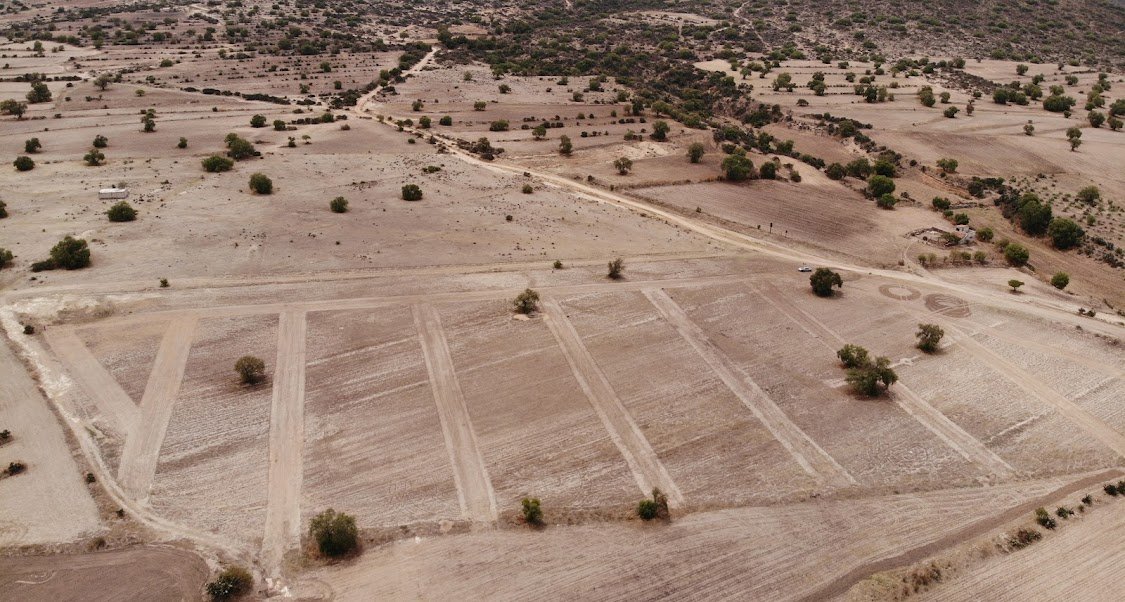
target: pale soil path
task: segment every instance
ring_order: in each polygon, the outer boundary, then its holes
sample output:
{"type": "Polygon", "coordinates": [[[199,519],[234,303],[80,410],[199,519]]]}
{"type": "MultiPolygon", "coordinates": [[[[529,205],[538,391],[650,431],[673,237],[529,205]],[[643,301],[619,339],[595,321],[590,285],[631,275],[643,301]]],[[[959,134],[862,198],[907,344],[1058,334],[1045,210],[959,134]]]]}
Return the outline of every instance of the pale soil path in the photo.
{"type": "MultiPolygon", "coordinates": [[[[900,380],[892,394],[897,405],[968,461],[999,477],[1011,477],[1017,472],[1005,461],[917,394],[900,380]]],[[[785,300],[782,293],[772,285],[751,288],[792,321],[811,333],[829,349],[835,352],[836,348],[846,343],[844,339],[813,316],[794,304],[785,300]]]]}
{"type": "Polygon", "coordinates": [[[619,448],[643,494],[648,496],[654,487],[658,487],[667,496],[670,508],[684,505],[683,495],[668,473],[642,432],[624,406],[556,300],[549,298],[542,302],[545,322],[570,365],[575,378],[601,420],[614,443],[619,448]]]}
{"type": "MultiPolygon", "coordinates": [[[[0,341],[0,428],[9,429],[13,440],[0,447],[0,461],[7,462],[19,460],[28,466],[27,473],[4,479],[0,484],[0,546],[53,543],[70,541],[86,534],[92,534],[101,528],[97,507],[82,480],[79,468],[66,442],[61,426],[40,391],[5,341],[0,341]]],[[[0,585],[0,599],[5,596],[0,585]]],[[[10,562],[6,558],[0,565],[10,562]]]]}
{"type": "Polygon", "coordinates": [[[1035,350],[1042,353],[1062,357],[1068,360],[1106,374],[1114,378],[1125,378],[1125,368],[1119,365],[1115,365],[1100,361],[1096,358],[1071,351],[1060,346],[1054,347],[1016,336],[995,327],[981,327],[978,331],[970,334],[972,336],[983,334],[1010,342],[1015,345],[1035,350]]]}
{"type": "Polygon", "coordinates": [[[102,366],[72,329],[64,327],[45,328],[44,336],[57,357],[67,366],[69,372],[82,386],[87,395],[93,400],[99,411],[106,414],[123,439],[133,432],[140,413],[136,404],[122,388],[108,371],[102,366]]]}
{"type": "Polygon", "coordinates": [[[300,504],[303,475],[304,409],[306,353],[306,314],[302,311],[284,311],[279,319],[277,357],[273,379],[273,392],[269,442],[268,499],[261,556],[264,570],[272,577],[280,577],[285,552],[300,542],[300,504]]]}
{"type": "Polygon", "coordinates": [[[843,487],[856,484],[855,479],[826,452],[797,427],[766,393],[724,353],[718,349],[702,330],[694,324],[680,306],[661,289],[645,289],[644,294],[662,315],[695,350],[713,371],[786,449],[808,474],[830,486],[843,487]]]}
{"type": "Polygon", "coordinates": [[[148,497],[155,473],[160,450],[181,384],[198,319],[188,316],[171,322],[162,340],[140,404],[140,421],[124,443],[118,474],[118,481],[126,494],[142,502],[148,497]]]}
{"type": "Polygon", "coordinates": [[[494,491],[473,429],[465,400],[455,372],[449,348],[439,316],[432,305],[420,304],[413,307],[414,318],[443,432],[452,465],[462,513],[464,517],[476,522],[491,522],[497,519],[498,514],[494,491]]]}
{"type": "MultiPolygon", "coordinates": [[[[990,531],[1031,516],[1037,507],[1049,507],[1060,498],[1087,490],[1109,480],[1119,477],[1123,472],[1118,469],[1110,469],[1074,481],[1044,495],[1036,497],[1003,512],[969,523],[963,527],[934,541],[905,551],[894,556],[865,564],[854,569],[813,593],[802,598],[802,602],[818,602],[843,595],[854,585],[868,576],[919,562],[943,550],[974,539],[990,531]]],[[[1010,584],[1009,576],[1005,576],[1004,583],[1010,584]]],[[[1051,556],[1054,561],[1066,557],[1051,556]]],[[[1067,564],[1055,562],[1061,566],[1067,564]]]]}
{"type": "Polygon", "coordinates": [[[1034,398],[1053,407],[1061,414],[1120,456],[1125,458],[1125,436],[1097,418],[1081,407],[1043,382],[1034,375],[1011,363],[950,324],[946,324],[945,328],[961,335],[956,343],[983,363],[995,370],[1034,398]]]}

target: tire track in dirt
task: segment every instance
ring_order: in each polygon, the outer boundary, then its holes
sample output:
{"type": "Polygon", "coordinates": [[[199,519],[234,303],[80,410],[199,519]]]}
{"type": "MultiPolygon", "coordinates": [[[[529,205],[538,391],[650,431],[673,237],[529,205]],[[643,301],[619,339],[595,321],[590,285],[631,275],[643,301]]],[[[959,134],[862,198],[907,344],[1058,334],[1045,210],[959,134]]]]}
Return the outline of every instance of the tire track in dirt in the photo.
{"type": "Polygon", "coordinates": [[[418,304],[413,307],[413,314],[442,428],[453,471],[463,517],[476,522],[494,522],[498,516],[497,505],[490,478],[473,429],[462,390],[457,379],[449,348],[438,313],[431,304],[418,304]]]}
{"type": "Polygon", "coordinates": [[[50,347],[67,368],[68,372],[81,384],[85,392],[94,402],[99,411],[108,415],[123,440],[134,430],[139,412],[136,404],[101,364],[72,329],[56,327],[45,329],[45,337],[50,347]]]}
{"type": "Polygon", "coordinates": [[[286,550],[300,542],[300,505],[303,477],[304,411],[307,315],[302,311],[284,311],[279,318],[277,357],[273,379],[273,392],[269,444],[268,496],[261,556],[263,567],[269,576],[280,577],[286,550]]]}
{"type": "Polygon", "coordinates": [[[545,322],[570,365],[575,378],[601,420],[609,435],[622,454],[643,494],[648,496],[655,486],[666,494],[671,508],[685,505],[683,495],[668,473],[642,432],[626,409],[556,300],[548,298],[542,302],[545,322]]]}
{"type": "MultiPolygon", "coordinates": [[[[914,392],[900,380],[892,397],[896,404],[965,459],[992,474],[1004,478],[1014,476],[1016,471],[1011,466],[982,443],[914,392]]],[[[771,284],[758,288],[750,287],[791,320],[820,340],[829,350],[835,351],[832,340],[841,345],[845,344],[845,340],[813,316],[784,299],[780,290],[771,284]]]]}
{"type": "Polygon", "coordinates": [[[176,399],[179,392],[198,321],[194,316],[171,321],[163,337],[140,403],[140,419],[124,443],[118,474],[118,482],[126,494],[139,501],[143,501],[148,497],[155,473],[159,455],[176,399]]]}
{"type": "Polygon", "coordinates": [[[825,451],[801,430],[752,379],[726,356],[689,317],[678,304],[661,289],[645,289],[644,294],[661,314],[695,350],[733,394],[750,410],[807,473],[829,486],[844,487],[857,484],[854,478],[825,451]]]}
{"type": "Polygon", "coordinates": [[[943,327],[959,334],[958,345],[1034,398],[1045,404],[1053,407],[1061,414],[1121,457],[1125,458],[1125,436],[1096,417],[1025,370],[1011,363],[952,325],[947,323],[943,327]]]}
{"type": "Polygon", "coordinates": [[[935,541],[907,550],[896,555],[864,564],[835,579],[829,584],[808,595],[800,598],[801,602],[818,602],[843,596],[852,586],[871,575],[914,564],[934,555],[943,550],[977,538],[981,535],[1032,514],[1035,508],[1050,506],[1052,502],[1121,475],[1121,469],[1109,469],[1067,484],[1045,495],[1039,496],[998,514],[971,523],[935,541]]]}

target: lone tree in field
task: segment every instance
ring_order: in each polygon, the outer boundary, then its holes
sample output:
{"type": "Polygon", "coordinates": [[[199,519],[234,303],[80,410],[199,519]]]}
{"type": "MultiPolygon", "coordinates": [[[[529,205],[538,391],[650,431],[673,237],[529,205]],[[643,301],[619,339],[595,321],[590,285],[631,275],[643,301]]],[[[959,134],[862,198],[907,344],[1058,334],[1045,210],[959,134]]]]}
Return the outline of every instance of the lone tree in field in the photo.
{"type": "Polygon", "coordinates": [[[691,144],[688,149],[688,157],[690,162],[694,164],[700,163],[700,162],[706,151],[706,148],[704,144],[697,142],[691,144]]]}
{"type": "Polygon", "coordinates": [[[522,508],[522,513],[525,523],[534,527],[538,527],[543,525],[543,515],[539,498],[523,498],[521,502],[522,508]]]}
{"type": "Polygon", "coordinates": [[[623,277],[624,263],[621,258],[616,258],[609,262],[608,265],[607,277],[614,280],[620,279],[623,277]]]}
{"type": "Polygon", "coordinates": [[[29,154],[34,154],[40,151],[42,147],[40,140],[36,137],[34,137],[25,141],[25,152],[29,154]]]}
{"type": "Polygon", "coordinates": [[[613,165],[620,175],[627,175],[631,170],[633,165],[633,161],[626,157],[620,157],[614,161],[613,165]]]}
{"type": "Polygon", "coordinates": [[[653,131],[651,135],[652,140],[663,141],[667,139],[667,135],[670,130],[670,127],[667,122],[660,120],[653,123],[653,131]]]}
{"type": "Polygon", "coordinates": [[[818,268],[810,277],[810,283],[812,290],[817,296],[824,297],[831,297],[833,294],[833,287],[842,288],[843,281],[841,276],[837,273],[827,268],[818,268]]]}
{"type": "Polygon", "coordinates": [[[532,129],[533,140],[541,140],[545,138],[547,134],[547,128],[541,124],[532,129]]]}
{"type": "Polygon", "coordinates": [[[247,385],[255,385],[261,382],[265,379],[265,362],[259,358],[252,356],[243,356],[236,361],[234,370],[238,373],[241,383],[247,385]]]}
{"type": "Polygon", "coordinates": [[[80,269],[89,266],[91,259],[90,251],[86,239],[76,239],[69,235],[64,238],[51,249],[49,261],[53,268],[60,268],[68,270],[80,269]]]}
{"type": "Polygon", "coordinates": [[[754,174],[754,166],[752,162],[741,148],[736,148],[734,152],[723,159],[720,167],[723,175],[723,179],[736,182],[745,180],[751,178],[754,174]]]}
{"type": "Polygon", "coordinates": [[[216,173],[228,171],[233,168],[234,163],[232,159],[218,155],[213,155],[202,160],[202,165],[206,172],[216,173]]]}
{"type": "Polygon", "coordinates": [[[566,156],[570,156],[573,151],[573,145],[570,138],[563,134],[560,138],[560,142],[558,150],[561,155],[566,156]]]}
{"type": "Polygon", "coordinates": [[[926,353],[935,353],[938,349],[939,344],[944,335],[944,330],[939,326],[935,324],[919,324],[919,329],[915,335],[918,339],[917,348],[926,353]]]}
{"type": "Polygon", "coordinates": [[[100,90],[105,91],[113,81],[114,77],[108,73],[102,73],[97,76],[93,81],[94,85],[100,89],[100,90]]]}
{"type": "Polygon", "coordinates": [[[256,114],[251,118],[250,123],[251,127],[258,128],[266,127],[267,121],[266,117],[260,114],[256,114]]]}
{"type": "Polygon", "coordinates": [[[319,553],[324,556],[334,558],[345,556],[357,550],[359,544],[358,531],[354,517],[344,513],[338,513],[330,508],[312,518],[310,522],[309,536],[316,542],[319,553]]]}
{"type": "Polygon", "coordinates": [[[636,509],[637,514],[642,520],[649,521],[658,518],[665,521],[670,520],[670,514],[667,497],[659,488],[654,488],[652,492],[652,499],[644,499],[639,502],[636,509]]]}
{"type": "Polygon", "coordinates": [[[846,345],[836,354],[847,369],[846,382],[854,388],[858,393],[870,397],[878,396],[897,380],[897,375],[890,367],[890,359],[885,357],[877,357],[873,362],[865,348],[855,345],[846,345]]]}
{"type": "Polygon", "coordinates": [[[234,133],[230,133],[225,138],[225,143],[228,149],[227,155],[234,160],[238,161],[255,156],[257,151],[251,143],[234,133]]]}
{"type": "Polygon", "coordinates": [[[126,222],[136,220],[137,211],[125,201],[120,201],[109,208],[106,213],[110,222],[126,222]]]}
{"type": "Polygon", "coordinates": [[[1007,283],[1010,288],[1011,288],[1013,293],[1017,293],[1019,288],[1023,286],[1025,283],[1016,279],[1010,279],[1007,283]]]}
{"type": "Polygon", "coordinates": [[[27,103],[11,99],[0,102],[0,114],[7,114],[14,115],[19,120],[21,120],[27,109],[27,103]]]}
{"type": "Polygon", "coordinates": [[[528,288],[517,296],[513,302],[516,312],[525,315],[530,314],[538,310],[539,295],[535,290],[528,288]]]}
{"type": "Polygon", "coordinates": [[[1066,130],[1066,135],[1072,152],[1076,150],[1081,144],[1081,139],[1082,133],[1079,127],[1071,127],[1066,130]]]}
{"type": "Polygon", "coordinates": [[[1064,289],[1068,285],[1070,280],[1068,274],[1064,272],[1057,272],[1050,280],[1051,285],[1060,290],[1064,289]]]}
{"type": "Polygon", "coordinates": [[[105,135],[97,134],[92,143],[92,147],[100,149],[108,147],[108,139],[105,135]]]}
{"type": "Polygon", "coordinates": [[[249,183],[250,189],[256,193],[262,195],[267,195],[272,194],[273,190],[272,180],[264,174],[260,173],[255,173],[250,176],[249,183]]]}
{"type": "Polygon", "coordinates": [[[206,589],[208,595],[213,602],[223,602],[236,599],[250,592],[253,586],[253,578],[247,570],[241,567],[235,566],[224,570],[212,581],[207,584],[206,589]]]}
{"type": "Polygon", "coordinates": [[[937,160],[936,165],[945,173],[955,173],[958,166],[958,161],[951,158],[942,158],[937,160]]]}
{"type": "Polygon", "coordinates": [[[339,213],[343,213],[347,212],[348,208],[348,202],[343,196],[339,196],[330,201],[329,207],[332,212],[339,213]]]}
{"type": "Polygon", "coordinates": [[[19,156],[12,162],[17,171],[25,172],[34,169],[35,165],[34,160],[26,156],[19,156]]]}
{"type": "Polygon", "coordinates": [[[1004,255],[1007,262],[1014,267],[1020,267],[1027,264],[1030,254],[1027,248],[1017,243],[1009,243],[1004,249],[1004,255]]]}
{"type": "Polygon", "coordinates": [[[423,197],[423,193],[420,187],[414,184],[406,184],[401,189],[401,195],[403,200],[410,201],[420,201],[423,197]]]}
{"type": "Polygon", "coordinates": [[[100,166],[105,160],[105,156],[99,149],[93,148],[83,158],[87,165],[92,166],[100,166]]]}

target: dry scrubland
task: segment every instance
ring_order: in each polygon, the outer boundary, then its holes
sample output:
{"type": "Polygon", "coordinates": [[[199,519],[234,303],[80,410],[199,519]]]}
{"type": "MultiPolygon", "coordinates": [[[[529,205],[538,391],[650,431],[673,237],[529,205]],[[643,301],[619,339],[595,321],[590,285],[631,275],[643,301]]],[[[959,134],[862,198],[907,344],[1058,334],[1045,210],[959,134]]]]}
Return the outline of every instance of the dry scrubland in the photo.
{"type": "MultiPolygon", "coordinates": [[[[894,102],[864,104],[844,76],[876,67],[857,60],[844,69],[811,60],[785,60],[765,78],[743,78],[723,60],[701,60],[698,68],[729,73],[788,116],[760,129],[832,164],[868,155],[856,143],[828,135],[818,113],[874,124],[864,133],[901,154],[894,211],[878,210],[856,178],[836,179],[786,154],[750,152],[754,166],[777,160],[778,180],[720,181],[723,151],[710,134],[647,111],[642,124],[617,97],[632,90],[609,77],[602,91],[587,91],[589,77],[494,76],[487,66],[430,55],[392,93],[371,93],[330,123],[271,125],[321,115],[335,87],[359,88],[399,60],[401,51],[345,52],[328,58],[260,55],[240,62],[219,57],[239,45],[67,47],[38,58],[22,44],[4,44],[10,71],[84,76],[77,82],[49,82],[54,101],[31,106],[24,120],[3,117],[0,146],[12,155],[33,135],[43,143],[33,170],[0,177],[2,244],[17,256],[0,274],[5,293],[1,320],[17,356],[0,355],[4,385],[0,416],[17,438],[0,446],[0,461],[24,460],[30,473],[1,480],[0,546],[71,552],[138,542],[178,543],[57,557],[11,559],[0,572],[0,598],[46,600],[93,588],[110,598],[136,597],[132,583],[160,581],[154,599],[192,598],[215,566],[235,562],[254,568],[260,591],[311,598],[699,598],[816,599],[842,595],[863,578],[1031,518],[1021,505],[1051,506],[1072,483],[1117,475],[1125,453],[1125,359],[1116,307],[1125,302],[1120,270],[1026,236],[989,205],[964,209],[972,223],[1029,246],[1032,268],[1008,268],[994,244],[974,244],[987,258],[979,267],[922,266],[918,254],[949,252],[936,237],[908,233],[952,226],[929,206],[934,195],[965,201],[965,178],[1000,176],[1025,183],[1096,235],[1121,245],[1122,133],[1086,127],[1078,152],[1070,152],[1063,133],[1080,119],[981,99],[968,117],[966,87],[938,76],[877,76],[875,85],[897,84],[894,102]],[[332,566],[305,558],[307,521],[328,506],[354,515],[368,548],[361,558],[332,566]],[[900,379],[883,398],[858,398],[847,386],[835,350],[854,342],[890,359],[900,379]],[[85,270],[28,271],[65,234],[89,240],[93,264],[85,270]],[[233,131],[262,153],[216,175],[199,168],[233,131]],[[801,264],[833,267],[844,275],[843,291],[829,300],[811,295],[801,264]],[[640,523],[633,509],[656,485],[670,496],[672,524],[640,523]],[[109,223],[98,188],[128,186],[137,221],[109,223]],[[188,86],[303,98],[304,108],[182,90],[188,86]],[[253,386],[238,384],[231,366],[247,353],[265,360],[267,379],[253,386]],[[963,110],[953,120],[919,104],[914,94],[927,84],[963,110]],[[947,334],[936,355],[915,349],[914,331],[921,322],[938,323],[947,334]],[[518,516],[524,496],[542,500],[547,528],[529,531],[518,516]],[[515,317],[510,301],[526,287],[541,292],[539,313],[515,317]],[[491,163],[455,147],[483,136],[505,151],[491,163]],[[141,68],[101,91],[88,75],[127,67],[141,68]],[[108,137],[104,166],[81,162],[96,134],[108,137]],[[1101,188],[1102,205],[1083,208],[1070,197],[1089,183],[1101,188]],[[253,194],[246,182],[257,171],[273,178],[272,195],[253,194]],[[768,83],[781,71],[793,74],[794,92],[774,92],[768,83]],[[625,257],[625,279],[606,279],[605,262],[625,257]],[[1057,270],[1071,274],[1066,293],[1044,283],[1057,270]],[[804,87],[817,71],[826,72],[824,97],[804,87]],[[535,141],[530,129],[544,120],[564,124],[535,141]],[[156,132],[142,133],[139,114],[155,108],[156,132]],[[957,175],[940,176],[934,162],[958,159],[957,175]],[[661,118],[672,126],[665,142],[648,136],[661,118]],[[406,183],[422,187],[422,201],[401,200],[406,183]],[[700,164],[685,157],[693,142],[706,145],[700,164]],[[432,118],[429,131],[392,122],[432,118]],[[343,195],[348,212],[330,213],[327,202],[343,195]],[[557,153],[562,134],[575,143],[571,157],[557,153]],[[1029,281],[1018,295],[1006,290],[1011,277],[1029,281]],[[633,160],[628,175],[612,166],[620,156],[633,160]],[[1098,307],[1098,318],[1076,315],[1077,307],[1098,307]]],[[[1028,598],[1060,586],[1062,559],[1114,548],[1119,510],[1106,508],[1029,550],[986,558],[925,595],[950,600],[1011,593],[1012,574],[1028,598]]],[[[1085,67],[1038,65],[1016,77],[1014,61],[968,61],[966,73],[1002,83],[1036,75],[1082,98],[1098,76],[1085,67]]],[[[623,16],[677,29],[718,26],[718,19],[650,10],[623,16]]],[[[415,40],[434,31],[382,22],[371,31],[415,40]]],[[[1081,560],[1080,571],[1116,574],[1120,559],[1081,560]]],[[[0,81],[0,98],[23,97],[27,83],[0,81]]],[[[485,28],[464,24],[454,32],[481,35],[485,28]]],[[[214,7],[198,3],[183,10],[210,15],[214,7]]],[[[517,10],[501,2],[489,15],[517,10]]]]}

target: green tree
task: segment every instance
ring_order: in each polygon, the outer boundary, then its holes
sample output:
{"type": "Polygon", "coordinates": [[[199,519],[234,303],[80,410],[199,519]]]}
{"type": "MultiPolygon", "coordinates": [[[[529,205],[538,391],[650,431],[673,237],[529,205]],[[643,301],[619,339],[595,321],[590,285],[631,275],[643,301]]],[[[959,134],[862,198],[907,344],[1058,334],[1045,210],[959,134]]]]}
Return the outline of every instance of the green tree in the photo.
{"type": "Polygon", "coordinates": [[[658,141],[665,141],[670,130],[670,127],[668,123],[662,120],[659,120],[653,123],[653,131],[651,135],[651,139],[658,141]]]}
{"type": "Polygon", "coordinates": [[[432,122],[431,118],[428,116],[421,116],[418,122],[420,129],[427,129],[431,128],[432,122]]]}
{"type": "Polygon", "coordinates": [[[256,114],[251,117],[250,123],[251,127],[258,128],[266,127],[267,121],[266,117],[260,114],[256,114]]]}
{"type": "Polygon", "coordinates": [[[866,365],[870,363],[869,352],[861,346],[852,344],[846,344],[837,352],[837,356],[845,368],[854,368],[866,365]]]}
{"type": "Polygon", "coordinates": [[[625,175],[629,173],[633,166],[633,161],[626,157],[620,157],[613,162],[614,167],[620,175],[625,175]]]}
{"type": "Polygon", "coordinates": [[[76,239],[69,235],[65,237],[50,250],[50,261],[53,267],[69,270],[80,269],[89,266],[91,259],[91,255],[86,239],[76,239]]]}
{"type": "Polygon", "coordinates": [[[1011,288],[1013,293],[1019,292],[1017,290],[1025,284],[1023,282],[1016,279],[1010,279],[1007,283],[1010,288],[1011,288]]]}
{"type": "Polygon", "coordinates": [[[516,312],[522,314],[531,314],[538,310],[538,303],[540,298],[538,293],[532,289],[528,288],[515,298],[513,302],[516,312]]]}
{"type": "Polygon", "coordinates": [[[958,166],[959,165],[957,160],[950,158],[942,158],[937,160],[936,165],[945,173],[955,173],[958,166]]]}
{"type": "Polygon", "coordinates": [[[1030,254],[1028,250],[1023,246],[1017,243],[1009,243],[1004,249],[1004,255],[1007,262],[1012,266],[1019,267],[1027,264],[1030,254]]]}
{"type": "Polygon", "coordinates": [[[1062,290],[1068,285],[1070,280],[1068,274],[1064,272],[1058,272],[1053,275],[1050,281],[1051,285],[1057,289],[1062,290]]]}
{"type": "Polygon", "coordinates": [[[202,165],[205,171],[213,173],[229,171],[233,167],[234,163],[231,159],[218,155],[213,155],[202,160],[202,165]]]}
{"type": "Polygon", "coordinates": [[[37,137],[35,137],[25,141],[25,152],[29,154],[33,154],[38,152],[42,149],[42,145],[37,137]]]}
{"type": "Polygon", "coordinates": [[[239,377],[241,383],[245,385],[255,385],[264,381],[266,368],[264,361],[259,358],[247,355],[239,358],[235,364],[235,370],[239,377]]]}
{"type": "Polygon", "coordinates": [[[1031,193],[1027,193],[1021,197],[1017,215],[1021,228],[1026,232],[1034,236],[1041,236],[1046,232],[1052,219],[1052,210],[1050,205],[1041,202],[1037,196],[1031,193]]]}
{"type": "Polygon", "coordinates": [[[706,147],[702,143],[696,142],[690,145],[688,151],[688,157],[690,162],[694,164],[700,163],[706,151],[706,147]]]}
{"type": "Polygon", "coordinates": [[[441,117],[439,121],[439,125],[444,126],[452,126],[453,121],[451,116],[446,115],[446,116],[441,117]]]}
{"type": "Polygon", "coordinates": [[[5,114],[14,115],[19,120],[21,120],[27,109],[27,103],[11,99],[6,100],[0,101],[0,114],[5,114]]]}
{"type": "Polygon", "coordinates": [[[108,73],[102,73],[97,76],[93,81],[94,85],[100,89],[100,90],[105,91],[114,80],[113,76],[108,73]]]}
{"type": "Polygon", "coordinates": [[[272,124],[275,131],[287,131],[288,127],[285,121],[280,119],[276,119],[278,120],[274,120],[272,124]]]}
{"type": "Polygon", "coordinates": [[[28,103],[32,104],[43,103],[51,101],[52,95],[46,83],[40,81],[31,83],[31,89],[26,96],[28,103]]]}
{"type": "Polygon", "coordinates": [[[23,172],[32,170],[35,166],[35,162],[30,157],[24,156],[18,156],[13,162],[14,167],[19,171],[23,172]]]}
{"type": "Polygon", "coordinates": [[[256,150],[250,142],[234,133],[229,133],[224,140],[228,149],[227,155],[237,161],[250,158],[256,155],[256,150]]]}
{"type": "Polygon", "coordinates": [[[1105,122],[1106,118],[1105,114],[1097,111],[1088,111],[1087,119],[1091,126],[1095,128],[1100,128],[1103,123],[1105,122]]]}
{"type": "Polygon", "coordinates": [[[896,198],[890,193],[879,196],[876,200],[876,204],[880,209],[893,210],[897,202],[896,198]]]}
{"type": "Polygon", "coordinates": [[[105,156],[101,151],[95,148],[90,150],[83,158],[87,165],[92,166],[99,166],[104,162],[105,156]]]}
{"type": "Polygon", "coordinates": [[[476,101],[473,106],[475,111],[484,111],[488,104],[484,101],[476,101]]]}
{"type": "Polygon", "coordinates": [[[559,153],[564,156],[570,156],[573,150],[573,146],[571,141],[569,137],[564,135],[560,137],[559,153]]]}
{"type": "Polygon", "coordinates": [[[1053,246],[1061,250],[1066,250],[1072,248],[1077,245],[1084,235],[1084,231],[1077,223],[1070,219],[1066,218],[1053,218],[1047,229],[1047,234],[1051,238],[1053,246]]]}
{"type": "Polygon", "coordinates": [[[253,586],[253,576],[243,567],[229,567],[223,571],[212,581],[207,584],[206,591],[212,602],[224,602],[236,599],[250,592],[253,586]]]}
{"type": "Polygon", "coordinates": [[[616,258],[608,263],[607,276],[609,278],[615,280],[621,279],[623,277],[624,263],[622,258],[616,258]]]}
{"type": "Polygon", "coordinates": [[[343,196],[339,196],[330,201],[330,210],[335,213],[343,213],[347,212],[348,208],[348,202],[343,196]]]}
{"type": "Polygon", "coordinates": [[[9,250],[5,248],[0,248],[0,270],[6,267],[14,260],[14,254],[9,250]]]}
{"type": "Polygon", "coordinates": [[[918,339],[917,348],[926,353],[933,353],[937,351],[941,340],[944,335],[944,331],[938,324],[918,324],[919,329],[915,335],[918,339]]]}
{"type": "Polygon", "coordinates": [[[545,138],[547,134],[547,128],[541,124],[532,129],[533,139],[537,140],[541,140],[545,138]]]}
{"type": "Polygon", "coordinates": [[[1066,130],[1066,136],[1070,145],[1072,153],[1082,144],[1081,139],[1082,133],[1079,127],[1071,127],[1066,130]]]}
{"type": "Polygon", "coordinates": [[[108,138],[103,135],[98,134],[100,135],[96,135],[92,143],[92,147],[100,149],[108,147],[108,138]]]}
{"type": "Polygon", "coordinates": [[[777,164],[772,161],[765,161],[759,169],[759,177],[763,179],[767,179],[771,180],[776,179],[777,171],[777,164]]]}
{"type": "Polygon", "coordinates": [[[884,194],[888,194],[893,193],[896,187],[894,181],[889,177],[881,175],[874,175],[869,177],[867,181],[868,187],[868,191],[876,198],[884,194]]]}
{"type": "Polygon", "coordinates": [[[187,138],[183,137],[180,137],[178,142],[177,144],[177,148],[182,149],[184,149],[188,147],[188,142],[187,138]]]}
{"type": "Polygon", "coordinates": [[[122,200],[109,208],[106,212],[108,219],[112,222],[126,222],[136,220],[137,211],[130,205],[126,201],[122,200]]]}
{"type": "Polygon", "coordinates": [[[721,164],[721,169],[724,179],[730,181],[742,181],[754,176],[754,166],[752,162],[741,148],[737,148],[733,153],[724,158],[721,164]]]}
{"type": "Polygon", "coordinates": [[[846,175],[845,167],[839,163],[830,163],[825,169],[825,173],[831,180],[842,180],[846,175]]]}
{"type": "Polygon", "coordinates": [[[354,517],[344,513],[338,513],[330,508],[312,518],[310,522],[309,537],[316,542],[321,555],[334,558],[347,555],[357,550],[359,543],[358,530],[354,517]]]}
{"type": "Polygon", "coordinates": [[[423,197],[423,193],[420,187],[414,184],[406,184],[401,189],[401,195],[403,200],[410,201],[420,201],[423,197]]]}
{"type": "Polygon", "coordinates": [[[524,498],[521,500],[522,514],[525,521],[529,526],[537,527],[543,525],[543,515],[539,498],[524,498]]]}
{"type": "Polygon", "coordinates": [[[1076,193],[1076,200],[1088,205],[1097,205],[1101,198],[1100,189],[1096,186],[1091,185],[1083,188],[1076,193]]]}
{"type": "Polygon", "coordinates": [[[837,273],[827,268],[818,268],[810,277],[810,283],[812,290],[817,296],[824,297],[830,297],[833,293],[833,287],[842,288],[843,281],[841,276],[837,273]]]}
{"type": "Polygon", "coordinates": [[[261,195],[268,195],[273,193],[273,184],[271,179],[263,173],[255,173],[250,176],[249,182],[249,186],[252,191],[261,195]]]}

